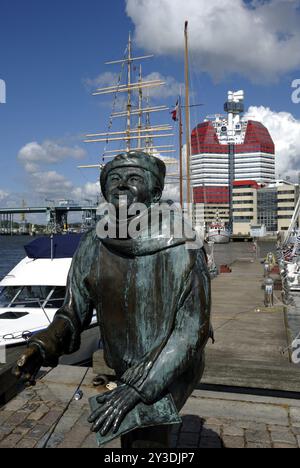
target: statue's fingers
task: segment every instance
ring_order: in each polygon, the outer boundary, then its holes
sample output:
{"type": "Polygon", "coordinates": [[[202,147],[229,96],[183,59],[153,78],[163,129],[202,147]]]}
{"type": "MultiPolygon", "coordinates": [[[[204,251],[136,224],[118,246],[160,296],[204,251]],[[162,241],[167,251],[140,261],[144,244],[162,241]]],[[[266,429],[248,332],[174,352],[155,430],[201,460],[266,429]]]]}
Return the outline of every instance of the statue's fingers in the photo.
{"type": "Polygon", "coordinates": [[[109,432],[115,420],[117,413],[118,415],[118,410],[116,409],[114,409],[103,425],[101,432],[101,435],[104,436],[109,432]]]}
{"type": "Polygon", "coordinates": [[[88,417],[88,422],[91,424],[95,422],[98,417],[99,417],[102,412],[101,408],[96,410],[88,417]]]}
{"type": "Polygon", "coordinates": [[[97,402],[97,403],[102,404],[106,403],[114,394],[115,392],[114,390],[112,391],[107,392],[102,395],[101,395],[96,398],[97,402]]]}
{"type": "Polygon", "coordinates": [[[116,434],[119,430],[122,423],[123,422],[126,415],[126,412],[124,407],[118,414],[115,419],[115,421],[113,425],[113,433],[116,434]]]}
{"type": "Polygon", "coordinates": [[[107,409],[106,412],[101,415],[95,422],[91,429],[93,433],[94,432],[99,432],[102,427],[104,424],[107,418],[109,418],[113,410],[111,407],[107,409]]]}
{"type": "Polygon", "coordinates": [[[89,423],[93,423],[109,408],[109,404],[107,403],[100,408],[98,408],[89,416],[88,421],[89,423]]]}

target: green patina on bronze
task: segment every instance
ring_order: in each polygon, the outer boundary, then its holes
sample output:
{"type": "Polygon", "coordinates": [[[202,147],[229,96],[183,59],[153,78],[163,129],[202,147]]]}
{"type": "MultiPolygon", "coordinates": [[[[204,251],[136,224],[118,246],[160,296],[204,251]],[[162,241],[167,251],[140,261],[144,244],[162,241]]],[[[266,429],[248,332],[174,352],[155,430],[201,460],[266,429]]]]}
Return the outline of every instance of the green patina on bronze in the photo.
{"type": "MultiPolygon", "coordinates": [[[[181,409],[202,376],[204,365],[203,351],[210,335],[210,280],[203,249],[187,250],[187,243],[190,239],[184,237],[176,238],[172,234],[164,235],[164,221],[160,220],[160,224],[151,238],[142,231],[137,239],[111,239],[99,238],[95,229],[85,234],[74,257],[69,275],[65,301],[48,330],[35,336],[31,341],[31,354],[26,362],[23,358],[23,370],[30,367],[33,351],[41,353],[45,365],[56,366],[60,356],[78,351],[80,344],[80,335],[90,324],[94,307],[97,311],[107,364],[114,369],[120,384],[118,389],[98,399],[99,407],[90,419],[93,424],[93,430],[98,431],[103,438],[118,432],[124,420],[140,403],[150,407],[170,394],[177,410],[181,409]]],[[[162,162],[149,155],[131,152],[123,154],[107,165],[101,175],[101,186],[107,200],[115,204],[119,194],[125,193],[129,196],[130,202],[143,201],[148,207],[159,202],[164,184],[165,168],[162,162]],[[134,179],[129,178],[137,167],[140,171],[134,179]]],[[[176,215],[172,223],[183,223],[181,215],[176,215]]]]}

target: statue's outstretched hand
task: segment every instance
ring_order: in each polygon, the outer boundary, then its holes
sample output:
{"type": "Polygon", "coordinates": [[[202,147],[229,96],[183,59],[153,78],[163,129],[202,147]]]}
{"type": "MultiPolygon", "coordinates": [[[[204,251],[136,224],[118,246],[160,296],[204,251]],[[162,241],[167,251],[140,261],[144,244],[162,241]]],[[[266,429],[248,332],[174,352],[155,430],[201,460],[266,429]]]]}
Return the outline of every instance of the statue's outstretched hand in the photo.
{"type": "Polygon", "coordinates": [[[13,370],[13,374],[19,379],[22,379],[28,386],[35,385],[35,378],[40,369],[43,364],[43,359],[40,351],[37,346],[29,346],[27,350],[20,357],[17,362],[16,366],[13,370]]]}
{"type": "Polygon", "coordinates": [[[116,389],[97,398],[97,402],[102,406],[94,411],[91,415],[88,420],[93,425],[91,429],[94,432],[100,432],[103,437],[111,430],[115,434],[117,433],[124,418],[141,400],[139,394],[132,388],[125,384],[123,384],[116,389]]]}

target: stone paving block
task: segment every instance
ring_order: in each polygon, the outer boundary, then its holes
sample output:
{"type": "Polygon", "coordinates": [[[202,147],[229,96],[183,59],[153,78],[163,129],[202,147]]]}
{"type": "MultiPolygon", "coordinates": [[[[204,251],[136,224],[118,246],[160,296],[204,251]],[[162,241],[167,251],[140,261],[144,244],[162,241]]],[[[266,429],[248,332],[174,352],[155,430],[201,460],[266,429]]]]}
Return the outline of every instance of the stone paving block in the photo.
{"type": "Polygon", "coordinates": [[[23,407],[24,403],[24,399],[19,397],[17,397],[10,401],[9,403],[5,405],[4,409],[7,411],[17,411],[21,409],[23,407]]]}
{"type": "Polygon", "coordinates": [[[41,402],[40,402],[38,407],[28,416],[28,419],[38,421],[44,417],[48,412],[49,414],[49,408],[45,403],[41,402]]]}
{"type": "Polygon", "coordinates": [[[280,443],[275,443],[277,444],[273,444],[273,448],[276,449],[297,449],[298,447],[297,445],[293,445],[280,443]]]}
{"type": "Polygon", "coordinates": [[[16,426],[23,423],[27,418],[28,417],[28,413],[23,411],[19,411],[15,413],[5,422],[8,424],[14,426],[16,426]]]}
{"type": "Polygon", "coordinates": [[[37,443],[36,440],[27,438],[24,438],[18,443],[16,448],[25,449],[31,449],[35,447],[37,443]]]}
{"type": "Polygon", "coordinates": [[[71,414],[68,411],[59,422],[57,426],[57,430],[58,432],[66,434],[67,433],[74,427],[80,415],[75,413],[71,414]]]}
{"type": "Polygon", "coordinates": [[[14,426],[10,426],[6,425],[1,427],[0,428],[0,442],[6,438],[9,435],[13,432],[14,428],[14,426]]]}
{"type": "Polygon", "coordinates": [[[266,425],[264,429],[265,430],[251,430],[249,429],[245,430],[245,436],[247,444],[247,445],[251,443],[257,443],[257,442],[261,443],[265,445],[271,444],[270,434],[267,430],[266,425]]]}
{"type": "Polygon", "coordinates": [[[22,436],[16,434],[12,434],[8,436],[0,443],[0,448],[15,448],[20,440],[21,440],[22,436]]]}
{"type": "Polygon", "coordinates": [[[96,438],[94,434],[90,434],[85,440],[82,444],[81,447],[82,448],[86,448],[84,449],[91,448],[97,448],[96,438]]]}
{"type": "Polygon", "coordinates": [[[30,428],[29,427],[25,427],[25,426],[20,425],[18,426],[14,429],[13,434],[18,435],[20,435],[22,437],[26,436],[30,430],[30,428]]]}
{"type": "Polygon", "coordinates": [[[30,414],[38,410],[40,406],[40,403],[36,402],[28,401],[30,402],[25,403],[21,409],[23,412],[27,412],[27,416],[30,412],[30,414]]]}
{"type": "Polygon", "coordinates": [[[121,439],[119,438],[117,439],[116,439],[107,444],[102,448],[109,449],[120,449],[121,447],[121,439]]]}
{"type": "Polygon", "coordinates": [[[292,430],[272,430],[271,433],[271,439],[274,445],[275,444],[288,444],[295,445],[296,443],[296,439],[294,435],[291,431],[292,430]]]}
{"type": "Polygon", "coordinates": [[[83,408],[83,409],[79,418],[76,423],[75,427],[80,426],[81,428],[85,428],[89,433],[91,426],[91,425],[88,421],[88,417],[89,417],[91,412],[89,408],[83,408]]]}
{"type": "Polygon", "coordinates": [[[268,449],[272,448],[271,443],[264,442],[260,442],[259,441],[255,442],[251,442],[247,443],[246,448],[249,449],[268,449]]]}
{"type": "Polygon", "coordinates": [[[27,437],[30,438],[35,439],[33,440],[39,441],[49,430],[50,429],[49,426],[37,424],[28,434],[27,437]]]}
{"type": "Polygon", "coordinates": [[[299,449],[300,447],[300,436],[295,437],[297,438],[297,442],[299,449]]]}
{"type": "Polygon", "coordinates": [[[2,410],[0,412],[0,426],[2,426],[14,413],[14,411],[2,410]]]}
{"type": "Polygon", "coordinates": [[[232,448],[236,449],[241,448],[245,448],[245,441],[244,437],[234,436],[223,436],[222,440],[223,440],[224,449],[225,448],[232,448]]]}
{"type": "Polygon", "coordinates": [[[296,427],[300,427],[300,408],[290,408],[290,414],[292,425],[296,427]]]}
{"type": "Polygon", "coordinates": [[[56,423],[63,413],[63,410],[52,409],[40,420],[40,424],[44,425],[48,425],[50,426],[56,423]]]}
{"type": "Polygon", "coordinates": [[[244,437],[244,429],[240,427],[238,427],[234,425],[224,425],[223,428],[223,435],[226,436],[240,437],[244,437]]]}
{"type": "Polygon", "coordinates": [[[88,429],[78,424],[78,426],[73,428],[65,437],[60,447],[63,446],[74,447],[74,448],[78,447],[82,446],[81,445],[90,433],[89,428],[88,429]]]}

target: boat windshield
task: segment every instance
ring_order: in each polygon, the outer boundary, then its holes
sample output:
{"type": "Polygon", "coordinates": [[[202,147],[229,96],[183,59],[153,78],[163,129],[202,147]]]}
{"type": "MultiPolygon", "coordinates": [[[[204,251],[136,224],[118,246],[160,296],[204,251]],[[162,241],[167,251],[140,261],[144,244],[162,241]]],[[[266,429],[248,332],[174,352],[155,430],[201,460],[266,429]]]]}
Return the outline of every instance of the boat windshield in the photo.
{"type": "Polygon", "coordinates": [[[60,308],[63,304],[65,293],[65,287],[43,286],[9,286],[3,288],[0,292],[0,307],[7,307],[14,308],[18,307],[23,308],[39,308],[43,307],[52,308],[60,308]]]}

